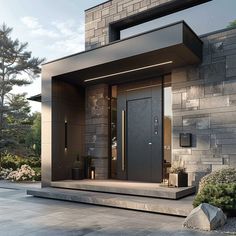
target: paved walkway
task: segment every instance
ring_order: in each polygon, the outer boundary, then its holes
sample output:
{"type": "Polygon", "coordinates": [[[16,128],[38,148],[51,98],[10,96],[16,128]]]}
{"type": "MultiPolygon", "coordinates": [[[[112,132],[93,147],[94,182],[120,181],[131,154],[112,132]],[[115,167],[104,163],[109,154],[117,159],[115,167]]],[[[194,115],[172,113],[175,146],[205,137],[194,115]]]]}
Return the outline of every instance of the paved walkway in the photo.
{"type": "Polygon", "coordinates": [[[210,233],[205,233],[187,230],[182,228],[183,218],[154,214],[110,208],[53,200],[37,198],[26,196],[24,189],[17,190],[0,188],[0,235],[7,236],[30,236],[28,235],[36,236],[40,235],[45,236],[80,236],[84,235],[89,236],[104,236],[108,235],[117,236],[129,235],[152,236],[156,235],[165,236],[197,236],[210,235],[219,236],[224,234],[210,233]]]}
{"type": "Polygon", "coordinates": [[[12,182],[5,180],[0,180],[0,190],[1,188],[6,189],[11,189],[20,190],[33,189],[37,189],[41,188],[41,182],[12,182]]]}

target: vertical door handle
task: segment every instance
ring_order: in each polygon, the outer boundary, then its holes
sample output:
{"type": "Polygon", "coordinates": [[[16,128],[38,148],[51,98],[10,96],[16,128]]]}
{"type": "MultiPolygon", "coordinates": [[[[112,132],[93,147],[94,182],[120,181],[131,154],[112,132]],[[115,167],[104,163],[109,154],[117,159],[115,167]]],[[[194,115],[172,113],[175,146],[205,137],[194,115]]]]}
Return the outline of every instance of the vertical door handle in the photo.
{"type": "Polygon", "coordinates": [[[125,110],[122,110],[122,171],[125,171],[126,151],[126,117],[125,110]]]}

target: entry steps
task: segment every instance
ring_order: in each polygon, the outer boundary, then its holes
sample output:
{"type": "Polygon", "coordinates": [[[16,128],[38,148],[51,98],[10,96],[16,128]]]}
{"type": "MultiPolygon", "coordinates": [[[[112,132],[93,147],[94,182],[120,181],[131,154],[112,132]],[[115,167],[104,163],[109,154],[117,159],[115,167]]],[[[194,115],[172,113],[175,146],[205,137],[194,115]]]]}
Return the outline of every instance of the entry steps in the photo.
{"type": "Polygon", "coordinates": [[[55,181],[51,182],[50,186],[58,188],[69,189],[89,191],[97,192],[112,193],[128,195],[159,198],[168,199],[179,199],[193,194],[197,191],[195,187],[183,187],[177,188],[164,186],[158,183],[152,183],[134,182],[130,181],[108,180],[78,180],[80,181],[72,180],[64,180],[62,181],[55,181]]]}
{"type": "Polygon", "coordinates": [[[135,210],[153,213],[167,214],[170,215],[186,217],[190,213],[192,209],[193,196],[189,196],[178,200],[156,198],[143,196],[138,196],[128,195],[113,193],[108,193],[91,191],[79,190],[67,189],[48,187],[40,189],[35,189],[27,190],[27,194],[36,197],[68,201],[89,204],[97,205],[102,206],[120,208],[130,210],[135,210]]]}

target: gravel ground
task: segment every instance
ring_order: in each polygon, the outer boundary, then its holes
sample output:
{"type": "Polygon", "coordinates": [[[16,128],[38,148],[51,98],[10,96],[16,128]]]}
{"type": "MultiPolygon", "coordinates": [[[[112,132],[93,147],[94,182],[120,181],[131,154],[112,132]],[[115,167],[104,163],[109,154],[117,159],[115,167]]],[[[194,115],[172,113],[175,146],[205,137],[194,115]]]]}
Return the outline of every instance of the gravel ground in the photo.
{"type": "Polygon", "coordinates": [[[227,223],[222,227],[216,230],[215,232],[221,233],[225,233],[231,235],[236,235],[236,217],[232,217],[234,218],[229,218],[227,219],[227,223]]]}
{"type": "MultiPolygon", "coordinates": [[[[210,231],[210,232],[214,234],[215,232],[217,235],[222,234],[222,236],[225,235],[236,235],[236,217],[232,217],[234,218],[227,218],[227,222],[224,226],[219,228],[215,230],[210,231]]],[[[197,229],[189,229],[193,231],[191,232],[200,232],[204,233],[209,232],[209,231],[201,231],[197,229]]]]}

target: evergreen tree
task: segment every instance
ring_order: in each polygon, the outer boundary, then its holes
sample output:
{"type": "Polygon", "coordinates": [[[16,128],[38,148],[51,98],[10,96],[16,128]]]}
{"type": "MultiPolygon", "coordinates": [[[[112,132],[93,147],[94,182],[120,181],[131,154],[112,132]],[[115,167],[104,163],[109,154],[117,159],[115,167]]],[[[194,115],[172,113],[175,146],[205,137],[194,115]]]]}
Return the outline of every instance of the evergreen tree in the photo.
{"type": "Polygon", "coordinates": [[[231,22],[230,22],[228,26],[227,25],[228,28],[235,27],[236,27],[236,20],[235,20],[231,22]]]}
{"type": "Polygon", "coordinates": [[[14,40],[11,39],[10,35],[13,29],[8,27],[4,23],[0,28],[0,138],[2,138],[2,134],[4,123],[4,115],[7,109],[6,104],[7,96],[14,86],[20,86],[27,85],[32,83],[33,79],[39,75],[40,71],[40,64],[45,60],[37,58],[31,56],[31,52],[27,51],[28,43],[21,43],[18,39],[14,40]]]}
{"type": "Polygon", "coordinates": [[[7,108],[8,108],[5,114],[6,120],[6,124],[4,129],[3,130],[3,140],[7,140],[5,142],[5,149],[13,154],[22,155],[27,155],[30,151],[27,146],[26,143],[26,138],[28,134],[31,130],[31,126],[33,122],[30,116],[30,112],[31,108],[30,108],[28,100],[26,98],[26,94],[10,94],[9,96],[8,94],[7,104],[7,108]]]}
{"type": "Polygon", "coordinates": [[[13,29],[6,26],[6,24],[2,24],[0,27],[0,157],[2,152],[1,147],[4,148],[9,145],[14,145],[14,140],[9,140],[5,135],[7,132],[8,127],[7,121],[10,110],[9,109],[10,96],[9,94],[13,88],[13,86],[23,86],[32,83],[33,79],[39,75],[41,70],[39,65],[45,60],[33,57],[32,58],[31,52],[27,50],[28,43],[22,43],[17,39],[13,40],[10,35],[11,35],[13,29]]]}
{"type": "Polygon", "coordinates": [[[41,154],[41,113],[37,112],[35,112],[31,117],[32,122],[31,127],[31,129],[27,136],[27,146],[32,150],[33,150],[35,156],[39,157],[41,154]]]}
{"type": "MultiPolygon", "coordinates": [[[[31,127],[33,124],[33,120],[30,114],[30,108],[28,100],[26,98],[26,94],[8,94],[7,98],[6,107],[7,108],[4,113],[4,118],[5,122],[2,131],[2,137],[0,141],[0,149],[1,153],[10,153],[14,155],[24,156],[28,156],[33,153],[31,148],[27,146],[27,136],[31,131],[31,127]]],[[[1,166],[1,155],[0,157],[0,168],[1,166]]]]}

